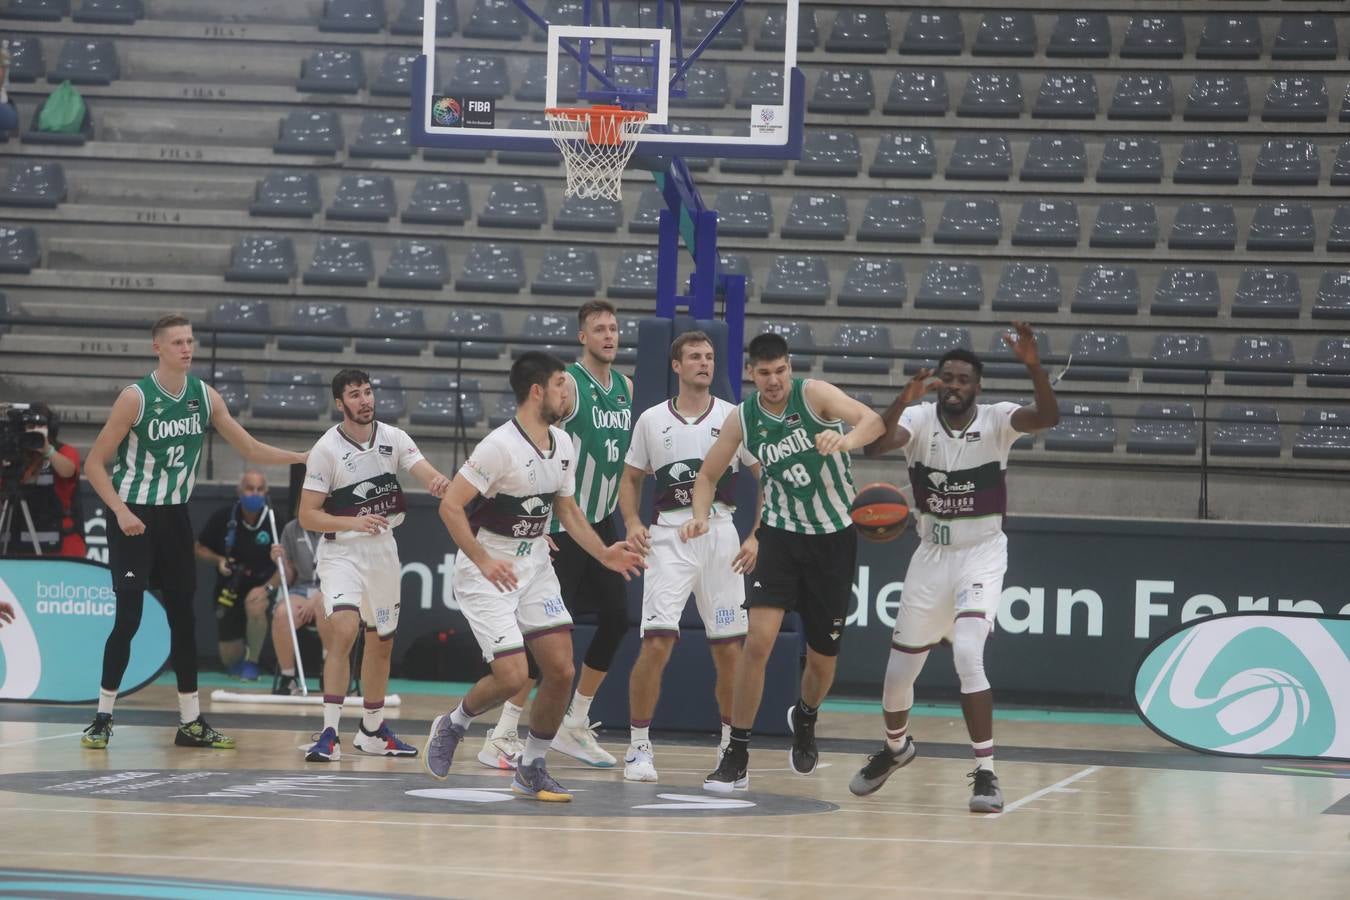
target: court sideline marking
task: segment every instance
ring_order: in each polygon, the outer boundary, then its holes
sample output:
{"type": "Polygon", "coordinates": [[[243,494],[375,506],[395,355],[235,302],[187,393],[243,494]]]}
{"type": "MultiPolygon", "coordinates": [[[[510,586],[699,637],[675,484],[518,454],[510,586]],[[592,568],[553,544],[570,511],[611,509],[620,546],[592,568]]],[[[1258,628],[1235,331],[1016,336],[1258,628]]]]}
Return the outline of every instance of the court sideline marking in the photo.
{"type": "Polygon", "coordinates": [[[1009,804],[1000,812],[987,815],[985,819],[996,819],[1008,814],[1021,807],[1053,792],[1061,790],[1068,785],[1095,773],[1100,770],[1101,766],[1090,766],[1056,783],[1037,791],[1009,804]]]}
{"type": "Polygon", "coordinates": [[[4,743],[0,743],[0,749],[15,747],[28,744],[64,738],[71,737],[83,734],[83,730],[38,738],[34,738],[4,743]]]}

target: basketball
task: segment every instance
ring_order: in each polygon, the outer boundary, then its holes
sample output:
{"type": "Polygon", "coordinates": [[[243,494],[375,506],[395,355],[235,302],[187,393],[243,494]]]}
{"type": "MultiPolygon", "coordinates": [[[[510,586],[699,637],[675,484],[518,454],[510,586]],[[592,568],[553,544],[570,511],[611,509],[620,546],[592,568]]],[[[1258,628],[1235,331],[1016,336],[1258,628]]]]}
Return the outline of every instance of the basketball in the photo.
{"type": "Polygon", "coordinates": [[[898,537],[905,529],[909,520],[909,506],[904,496],[896,486],[882,481],[864,486],[857,494],[850,508],[850,515],[859,532],[865,539],[876,542],[886,542],[898,537]]]}

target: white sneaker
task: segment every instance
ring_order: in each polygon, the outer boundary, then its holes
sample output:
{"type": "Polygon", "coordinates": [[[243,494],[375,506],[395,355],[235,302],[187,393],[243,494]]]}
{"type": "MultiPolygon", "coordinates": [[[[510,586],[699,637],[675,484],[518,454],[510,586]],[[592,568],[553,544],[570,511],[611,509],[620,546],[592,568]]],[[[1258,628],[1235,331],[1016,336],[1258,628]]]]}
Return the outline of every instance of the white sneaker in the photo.
{"type": "Polygon", "coordinates": [[[658,779],[658,774],[654,766],[654,755],[650,743],[643,742],[630,745],[625,755],[624,779],[628,781],[657,783],[658,779]]]}
{"type": "Polygon", "coordinates": [[[719,764],[726,750],[730,743],[730,735],[720,738],[717,750],[717,754],[715,759],[715,763],[719,764]]]}
{"type": "Polygon", "coordinates": [[[564,722],[552,742],[551,748],[591,766],[608,768],[616,765],[616,759],[599,745],[594,732],[599,727],[599,723],[592,724],[585,720],[581,725],[569,726],[564,722]]]}
{"type": "Polygon", "coordinates": [[[500,770],[515,770],[525,747],[514,730],[499,736],[491,729],[486,737],[482,748],[477,755],[478,760],[484,767],[500,770]]]}

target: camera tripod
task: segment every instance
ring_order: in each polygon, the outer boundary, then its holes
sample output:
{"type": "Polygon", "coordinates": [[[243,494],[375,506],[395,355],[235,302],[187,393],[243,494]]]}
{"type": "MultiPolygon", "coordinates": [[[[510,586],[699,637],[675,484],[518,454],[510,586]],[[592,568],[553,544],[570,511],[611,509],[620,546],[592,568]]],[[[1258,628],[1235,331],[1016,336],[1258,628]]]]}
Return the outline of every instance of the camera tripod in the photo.
{"type": "Polygon", "coordinates": [[[20,486],[17,472],[5,474],[4,481],[4,496],[0,498],[0,558],[7,558],[13,536],[12,526],[14,513],[16,508],[22,513],[27,529],[26,533],[30,542],[35,556],[43,556],[37,537],[37,533],[27,501],[19,494],[20,486]]]}

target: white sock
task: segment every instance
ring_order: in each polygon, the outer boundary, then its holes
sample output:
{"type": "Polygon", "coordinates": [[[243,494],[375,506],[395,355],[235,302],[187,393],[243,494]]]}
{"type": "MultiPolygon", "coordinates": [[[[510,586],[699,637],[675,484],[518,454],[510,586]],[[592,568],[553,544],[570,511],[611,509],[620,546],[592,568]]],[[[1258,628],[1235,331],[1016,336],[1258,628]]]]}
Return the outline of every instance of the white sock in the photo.
{"type": "Polygon", "coordinates": [[[563,724],[567,727],[584,727],[588,722],[588,714],[593,698],[584,696],[578,690],[574,695],[563,724]]]}
{"type": "Polygon", "coordinates": [[[521,761],[523,765],[529,765],[544,758],[552,742],[552,738],[546,739],[539,738],[531,731],[527,738],[521,761]]]}
{"type": "Polygon", "coordinates": [[[117,695],[116,691],[110,691],[100,688],[97,711],[98,713],[111,715],[113,711],[117,695]]]}
{"type": "Polygon", "coordinates": [[[380,705],[375,707],[369,706],[363,706],[362,728],[369,733],[373,733],[380,727],[384,720],[384,706],[382,702],[380,705]]]}
{"type": "Polygon", "coordinates": [[[178,693],[178,702],[180,713],[180,721],[185,724],[193,722],[200,716],[199,701],[198,693],[194,691],[190,693],[178,693]]]}
{"type": "Polygon", "coordinates": [[[523,706],[519,706],[508,700],[504,705],[499,719],[492,733],[494,737],[500,737],[518,732],[519,723],[523,710],[523,706]]]}
{"type": "Polygon", "coordinates": [[[295,677],[297,673],[295,667],[288,668],[283,668],[281,671],[281,675],[285,677],[295,677]]]}
{"type": "Polygon", "coordinates": [[[725,747],[730,743],[731,725],[728,721],[721,724],[721,734],[719,742],[719,747],[725,747]]]}
{"type": "Polygon", "coordinates": [[[323,706],[324,729],[331,728],[337,731],[340,721],[341,712],[344,704],[340,698],[337,702],[330,702],[326,697],[323,706]]]}
{"type": "Polygon", "coordinates": [[[466,712],[462,701],[451,713],[451,719],[453,723],[463,728],[467,729],[470,725],[476,716],[471,715],[466,712]]]}
{"type": "Polygon", "coordinates": [[[896,730],[885,729],[885,742],[888,750],[893,754],[897,753],[903,748],[907,741],[907,724],[896,730]]]}
{"type": "Polygon", "coordinates": [[[634,745],[641,743],[650,743],[649,734],[649,726],[641,727],[632,726],[630,730],[631,734],[630,743],[634,745]]]}
{"type": "Polygon", "coordinates": [[[977,768],[987,770],[991,772],[994,770],[993,761],[993,755],[994,743],[992,739],[984,742],[972,742],[971,746],[975,756],[977,768]]]}

